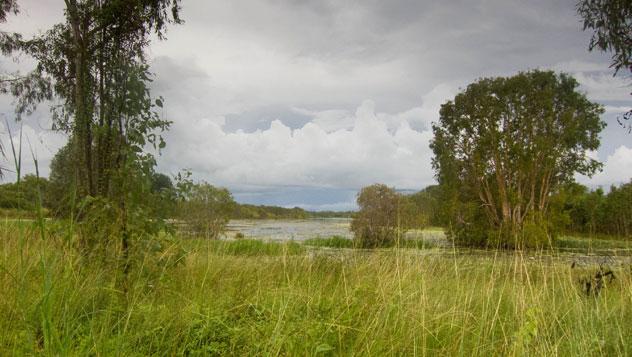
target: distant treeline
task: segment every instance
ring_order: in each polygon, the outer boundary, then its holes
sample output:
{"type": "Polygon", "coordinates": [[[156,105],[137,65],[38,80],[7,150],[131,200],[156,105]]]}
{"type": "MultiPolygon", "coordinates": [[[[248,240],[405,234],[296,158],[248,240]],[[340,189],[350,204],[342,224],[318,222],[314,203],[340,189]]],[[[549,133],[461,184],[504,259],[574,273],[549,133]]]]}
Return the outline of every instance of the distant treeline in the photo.
{"type": "Polygon", "coordinates": [[[354,211],[308,211],[310,218],[352,218],[355,213],[354,211]]]}
{"type": "MultiPolygon", "coordinates": [[[[565,185],[552,195],[549,214],[559,232],[592,235],[608,235],[622,237],[632,237],[632,182],[611,187],[607,194],[602,188],[592,190],[578,183],[572,183],[565,185]]],[[[61,199],[57,197],[54,187],[47,179],[28,175],[23,177],[20,183],[8,183],[0,185],[0,208],[5,216],[17,216],[32,217],[39,199],[38,185],[43,206],[49,212],[56,212],[61,199]]],[[[423,227],[428,226],[445,227],[449,225],[450,209],[441,186],[433,184],[418,192],[403,196],[405,200],[401,212],[407,215],[412,227],[423,227]]],[[[334,211],[308,211],[298,207],[288,208],[274,206],[233,203],[228,210],[230,219],[297,219],[320,218],[350,218],[355,214],[351,211],[338,212],[334,211]]],[[[163,216],[176,216],[178,210],[174,201],[176,196],[172,194],[163,194],[159,200],[155,198],[157,209],[161,210],[163,216]]],[[[162,192],[175,189],[166,175],[156,175],[153,191],[162,192]]]]}
{"type": "Polygon", "coordinates": [[[350,218],[354,212],[348,211],[344,211],[340,212],[336,211],[308,211],[298,207],[290,208],[275,206],[262,205],[244,204],[238,204],[237,203],[231,218],[236,219],[297,219],[320,218],[350,218]]]}
{"type": "MultiPolygon", "coordinates": [[[[4,211],[3,215],[31,217],[37,206],[38,199],[38,185],[42,195],[42,206],[53,212],[58,212],[59,201],[64,201],[65,197],[61,197],[54,191],[55,185],[50,184],[47,178],[37,178],[33,175],[25,175],[19,184],[15,183],[8,183],[0,185],[0,208],[4,211]]],[[[336,218],[341,217],[350,218],[353,212],[319,211],[308,211],[298,207],[289,208],[274,206],[233,203],[230,215],[230,219],[297,219],[320,218],[336,218]]],[[[175,202],[177,195],[173,194],[165,194],[161,197],[160,204],[153,205],[162,211],[161,216],[177,216],[177,208],[175,202]]],[[[176,190],[169,177],[165,175],[157,174],[153,179],[151,192],[167,192],[176,190]]]]}
{"type": "Polygon", "coordinates": [[[609,192],[605,193],[603,189],[590,190],[584,186],[574,182],[565,186],[552,198],[552,214],[559,215],[560,226],[565,227],[566,232],[579,233],[590,235],[600,234],[632,239],[632,180],[631,182],[618,186],[611,186],[609,192]]]}
{"type": "Polygon", "coordinates": [[[308,212],[298,207],[291,208],[287,208],[275,206],[244,204],[236,204],[231,218],[236,219],[304,219],[309,218],[308,212]]]}

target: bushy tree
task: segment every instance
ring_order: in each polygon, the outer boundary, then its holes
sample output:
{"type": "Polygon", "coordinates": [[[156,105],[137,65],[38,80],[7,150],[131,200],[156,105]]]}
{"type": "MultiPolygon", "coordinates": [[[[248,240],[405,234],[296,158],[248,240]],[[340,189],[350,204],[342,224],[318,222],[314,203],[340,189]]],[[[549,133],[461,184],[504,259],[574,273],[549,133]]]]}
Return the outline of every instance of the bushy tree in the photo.
{"type": "Polygon", "coordinates": [[[358,246],[368,248],[390,245],[396,241],[398,234],[402,234],[404,230],[401,218],[401,205],[402,201],[401,196],[394,189],[382,184],[376,184],[362,188],[357,197],[357,203],[360,209],[354,216],[351,223],[351,229],[354,234],[354,239],[358,246]]]}
{"type": "Polygon", "coordinates": [[[34,212],[37,208],[40,192],[45,198],[48,190],[49,182],[44,178],[39,178],[34,175],[25,175],[18,184],[17,182],[0,185],[0,208],[21,210],[34,212]]]}
{"type": "Polygon", "coordinates": [[[444,200],[450,211],[449,236],[462,244],[512,248],[547,244],[550,238],[547,219],[551,194],[562,184],[571,181],[576,173],[591,175],[600,167],[599,163],[586,155],[587,150],[596,150],[599,145],[599,133],[605,125],[600,119],[603,109],[600,105],[589,101],[584,94],[577,91],[578,82],[569,75],[536,70],[505,78],[501,77],[481,79],[441,107],[439,122],[433,126],[435,137],[431,144],[434,153],[433,164],[438,179],[444,190],[444,200]]]}
{"type": "Polygon", "coordinates": [[[206,182],[196,183],[188,183],[183,185],[181,181],[179,187],[180,200],[178,208],[178,217],[185,222],[192,233],[210,239],[217,239],[224,232],[235,207],[235,203],[231,194],[226,188],[218,188],[206,182]]]}

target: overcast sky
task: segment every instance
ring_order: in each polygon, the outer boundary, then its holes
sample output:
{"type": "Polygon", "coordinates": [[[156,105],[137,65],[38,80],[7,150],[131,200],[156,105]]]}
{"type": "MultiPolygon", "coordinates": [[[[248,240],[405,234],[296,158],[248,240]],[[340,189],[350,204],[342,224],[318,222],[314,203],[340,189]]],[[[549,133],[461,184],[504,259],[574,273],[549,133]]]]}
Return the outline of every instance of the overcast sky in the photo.
{"type": "MultiPolygon", "coordinates": [[[[477,78],[511,74],[528,69],[552,69],[573,74],[589,98],[605,105],[607,127],[602,134],[602,148],[593,154],[604,162],[604,170],[592,178],[578,177],[579,181],[593,187],[627,182],[632,176],[632,137],[616,124],[616,117],[631,107],[630,78],[613,78],[608,54],[587,52],[590,33],[582,31],[573,0],[516,1],[512,0],[430,1],[399,0],[395,1],[237,0],[218,1],[182,0],[184,24],[170,28],[166,41],[153,41],[149,53],[156,78],[152,85],[153,94],[165,97],[164,116],[174,122],[167,136],[168,145],[159,158],[159,171],[173,173],[189,167],[197,178],[231,189],[238,201],[319,209],[352,209],[358,188],[378,181],[405,190],[417,190],[436,182],[431,168],[430,123],[438,119],[439,106],[477,78]]],[[[62,20],[62,0],[21,0],[22,13],[2,25],[3,30],[33,33],[62,20]]],[[[45,108],[24,121],[24,131],[37,151],[44,174],[55,151],[66,141],[62,135],[51,132],[49,114],[45,108]]],[[[0,98],[0,114],[11,120],[11,98],[0,98]]],[[[2,68],[19,68],[28,65],[28,58],[18,65],[2,59],[2,68]]],[[[3,143],[7,137],[5,123],[0,125],[3,143]]]]}

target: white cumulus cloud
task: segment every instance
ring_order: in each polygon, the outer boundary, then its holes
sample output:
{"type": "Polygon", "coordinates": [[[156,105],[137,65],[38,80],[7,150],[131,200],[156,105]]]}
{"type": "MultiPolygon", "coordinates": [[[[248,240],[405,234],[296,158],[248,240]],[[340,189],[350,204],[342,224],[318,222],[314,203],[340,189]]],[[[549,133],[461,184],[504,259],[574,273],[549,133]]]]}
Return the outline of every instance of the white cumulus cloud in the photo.
{"type": "Polygon", "coordinates": [[[604,165],[602,171],[596,174],[591,178],[579,175],[577,176],[577,180],[581,183],[594,188],[595,187],[601,186],[605,188],[612,184],[616,185],[628,182],[632,179],[632,148],[622,145],[617,148],[612,154],[608,155],[606,159],[602,161],[604,165]]]}
{"type": "Polygon", "coordinates": [[[230,132],[224,130],[222,121],[207,119],[175,123],[169,135],[173,144],[161,158],[161,164],[175,171],[185,163],[201,178],[230,187],[257,187],[292,186],[319,187],[358,188],[378,181],[401,188],[421,188],[433,182],[433,174],[430,165],[432,155],[429,147],[432,131],[412,129],[410,122],[428,120],[407,112],[396,114],[376,113],[374,102],[364,101],[353,114],[346,113],[339,118],[345,124],[337,126],[334,119],[340,112],[311,113],[315,119],[298,128],[292,129],[278,120],[272,121],[268,129],[251,132],[238,131],[230,132]],[[326,116],[331,116],[327,121],[322,120],[326,116]]]}

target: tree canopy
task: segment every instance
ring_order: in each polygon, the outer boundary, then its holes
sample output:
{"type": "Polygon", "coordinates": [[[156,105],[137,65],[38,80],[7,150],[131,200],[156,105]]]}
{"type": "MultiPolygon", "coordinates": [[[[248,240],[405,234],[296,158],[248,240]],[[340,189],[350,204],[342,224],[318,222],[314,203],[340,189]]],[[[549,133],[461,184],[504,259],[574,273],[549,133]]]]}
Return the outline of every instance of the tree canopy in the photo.
{"type": "Polygon", "coordinates": [[[484,78],[470,85],[453,99],[441,106],[439,122],[433,126],[435,137],[431,144],[434,154],[433,165],[438,179],[446,192],[446,202],[452,202],[450,235],[464,244],[486,245],[491,244],[507,247],[515,247],[527,244],[542,244],[549,232],[537,234],[540,238],[524,237],[525,224],[529,223],[538,229],[544,229],[550,194],[561,184],[571,181],[576,173],[592,175],[601,165],[587,155],[587,150],[596,150],[599,145],[599,133],[605,125],[600,119],[603,109],[600,105],[590,102],[585,95],[577,91],[578,82],[569,75],[537,70],[520,73],[512,77],[484,78]]]}

